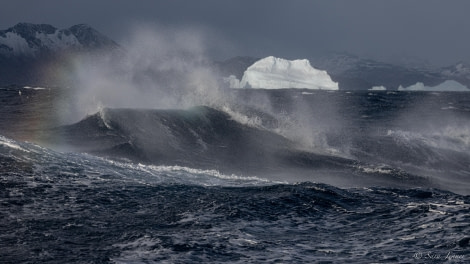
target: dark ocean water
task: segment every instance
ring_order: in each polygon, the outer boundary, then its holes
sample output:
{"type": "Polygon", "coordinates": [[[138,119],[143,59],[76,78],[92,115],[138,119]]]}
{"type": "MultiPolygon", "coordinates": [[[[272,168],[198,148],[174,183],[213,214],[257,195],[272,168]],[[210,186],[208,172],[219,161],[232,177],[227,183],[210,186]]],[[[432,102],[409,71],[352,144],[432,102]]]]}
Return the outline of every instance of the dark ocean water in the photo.
{"type": "Polygon", "coordinates": [[[233,101],[224,105],[196,106],[186,109],[105,108],[78,121],[66,123],[59,117],[68,110],[66,90],[61,88],[35,89],[9,87],[0,89],[0,263],[353,263],[468,263],[470,254],[470,95],[465,93],[349,92],[298,91],[232,91],[233,101]]]}

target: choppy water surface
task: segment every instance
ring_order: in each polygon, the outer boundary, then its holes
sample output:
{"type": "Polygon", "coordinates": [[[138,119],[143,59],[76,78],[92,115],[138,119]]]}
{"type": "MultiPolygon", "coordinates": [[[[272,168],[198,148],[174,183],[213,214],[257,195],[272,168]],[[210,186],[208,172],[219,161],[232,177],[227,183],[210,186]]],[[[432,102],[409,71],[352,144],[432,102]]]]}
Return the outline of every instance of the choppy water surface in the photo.
{"type": "Polygon", "coordinates": [[[253,263],[467,263],[470,257],[469,136],[470,96],[464,93],[374,93],[266,91],[237,92],[246,104],[219,108],[201,106],[182,110],[132,109],[108,109],[72,124],[59,124],[54,116],[62,107],[58,90],[38,90],[10,87],[1,90],[0,155],[0,263],[39,263],[192,263],[206,262],[253,263]],[[259,106],[263,100],[270,103],[259,106]]]}

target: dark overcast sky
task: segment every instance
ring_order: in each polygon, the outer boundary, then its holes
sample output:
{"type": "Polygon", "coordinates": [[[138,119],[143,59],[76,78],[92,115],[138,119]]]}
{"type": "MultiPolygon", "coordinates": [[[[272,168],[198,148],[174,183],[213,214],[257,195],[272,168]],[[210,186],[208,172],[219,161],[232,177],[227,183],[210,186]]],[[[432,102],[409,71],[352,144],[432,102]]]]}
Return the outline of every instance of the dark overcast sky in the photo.
{"type": "Polygon", "coordinates": [[[7,0],[0,3],[0,28],[5,29],[19,22],[47,23],[62,29],[78,23],[86,23],[119,42],[124,40],[132,27],[144,24],[183,28],[197,28],[207,33],[206,37],[214,39],[209,50],[218,50],[218,56],[251,55],[260,57],[270,55],[288,58],[309,58],[328,51],[337,52],[346,52],[362,56],[388,61],[404,58],[419,58],[438,65],[451,64],[458,61],[470,62],[470,0],[283,0],[170,0],[166,1],[152,0],[82,0],[78,1],[50,0],[7,0]]]}

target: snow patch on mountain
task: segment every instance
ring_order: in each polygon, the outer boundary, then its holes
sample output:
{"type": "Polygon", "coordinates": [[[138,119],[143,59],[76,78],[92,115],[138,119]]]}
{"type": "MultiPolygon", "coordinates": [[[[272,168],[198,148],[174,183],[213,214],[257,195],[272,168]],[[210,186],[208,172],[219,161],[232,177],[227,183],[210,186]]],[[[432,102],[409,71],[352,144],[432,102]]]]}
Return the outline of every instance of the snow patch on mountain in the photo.
{"type": "Polygon", "coordinates": [[[397,89],[400,91],[430,91],[434,92],[445,91],[443,92],[450,91],[470,91],[470,89],[458,82],[453,80],[448,80],[436,86],[432,87],[425,86],[423,83],[419,82],[406,88],[401,86],[397,89]]]}
{"type": "Polygon", "coordinates": [[[64,49],[68,47],[80,47],[82,46],[78,40],[74,35],[70,34],[66,34],[62,31],[58,30],[52,34],[36,33],[36,39],[40,40],[43,46],[47,47],[52,50],[59,50],[64,49]]]}
{"type": "Polygon", "coordinates": [[[470,76],[470,67],[465,64],[461,62],[449,67],[444,68],[442,72],[442,75],[450,77],[457,77],[466,76],[470,76]]]}
{"type": "Polygon", "coordinates": [[[269,56],[254,63],[254,64],[247,68],[243,75],[241,82],[233,75],[225,79],[224,81],[229,84],[231,88],[251,88],[274,89],[294,88],[305,89],[313,89],[338,90],[338,83],[333,82],[331,78],[326,71],[319,70],[312,67],[307,59],[299,60],[288,60],[271,56],[269,56]]]}
{"type": "Polygon", "coordinates": [[[18,55],[22,54],[27,55],[34,55],[34,50],[33,50],[29,47],[28,43],[25,39],[20,36],[16,34],[11,32],[7,32],[2,38],[0,35],[0,45],[4,46],[5,51],[2,52],[6,53],[6,51],[11,51],[14,55],[18,55]]]}

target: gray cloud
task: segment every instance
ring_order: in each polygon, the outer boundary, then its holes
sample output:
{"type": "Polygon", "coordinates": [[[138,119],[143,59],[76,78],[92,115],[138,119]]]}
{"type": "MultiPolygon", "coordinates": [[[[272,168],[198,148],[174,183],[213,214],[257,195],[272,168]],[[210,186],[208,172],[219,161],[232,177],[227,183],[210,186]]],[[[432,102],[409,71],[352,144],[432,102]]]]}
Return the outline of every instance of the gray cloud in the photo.
{"type": "Polygon", "coordinates": [[[236,55],[246,55],[261,56],[274,55],[289,58],[313,57],[328,51],[348,52],[362,56],[389,61],[402,57],[414,57],[424,59],[438,65],[449,64],[462,60],[470,62],[470,54],[468,50],[470,43],[470,17],[467,12],[470,8],[470,0],[416,0],[412,1],[366,0],[331,0],[327,1],[299,0],[282,1],[278,0],[262,0],[252,1],[246,0],[153,1],[149,0],[129,1],[122,0],[96,1],[89,0],[73,1],[49,0],[38,1],[30,0],[15,0],[0,4],[0,28],[5,29],[19,22],[47,23],[63,28],[79,23],[88,23],[100,31],[119,41],[124,39],[132,27],[141,24],[155,24],[160,26],[179,27],[189,26],[207,30],[207,36],[215,41],[208,41],[210,50],[214,50],[215,55],[225,58],[236,55]]]}

